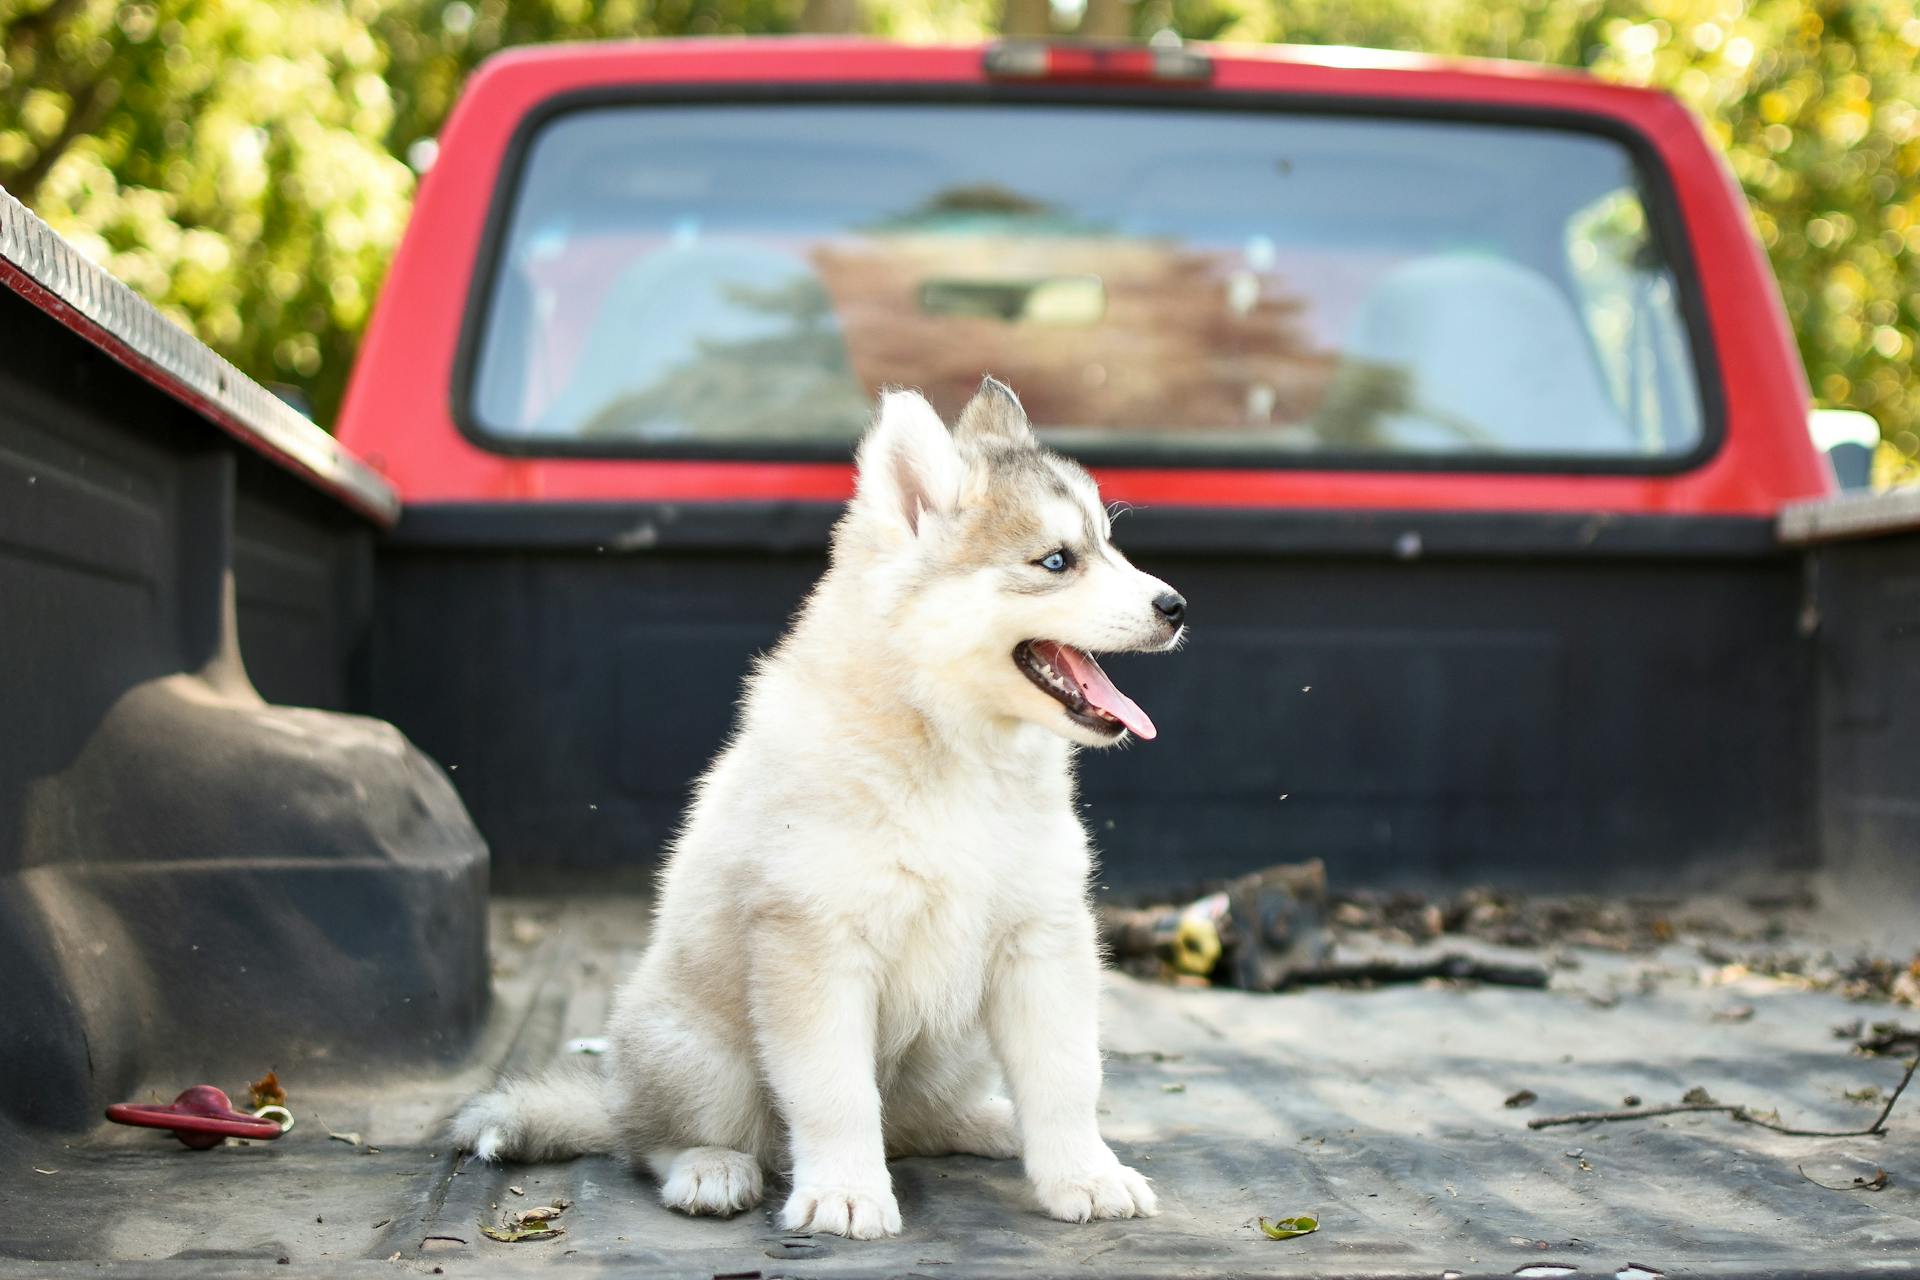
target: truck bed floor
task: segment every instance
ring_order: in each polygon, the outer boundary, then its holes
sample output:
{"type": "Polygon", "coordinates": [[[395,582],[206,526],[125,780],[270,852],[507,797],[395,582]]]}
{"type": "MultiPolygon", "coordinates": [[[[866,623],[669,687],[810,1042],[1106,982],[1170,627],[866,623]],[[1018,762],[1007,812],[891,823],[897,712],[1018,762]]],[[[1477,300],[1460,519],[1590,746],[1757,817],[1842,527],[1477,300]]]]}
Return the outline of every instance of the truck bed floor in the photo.
{"type": "MultiPolygon", "coordinates": [[[[1901,1012],[1761,978],[1703,982],[1703,962],[1677,946],[1650,958],[1587,953],[1547,991],[1434,984],[1267,995],[1168,987],[1115,976],[1106,997],[1104,1131],[1123,1157],[1154,1179],[1164,1213],[1150,1220],[1069,1226],[1038,1215],[1017,1164],[962,1157],[893,1164],[906,1233],[884,1243],[789,1237],[772,1223],[783,1189],[776,1180],[766,1205],[728,1221],[688,1219],[659,1207],[650,1180],[605,1157],[539,1166],[463,1166],[439,1135],[450,1109],[501,1070],[533,1070],[570,1038],[597,1035],[611,990],[646,926],[642,904],[525,898],[495,903],[497,1006],[486,1040],[471,1060],[432,1078],[357,1079],[347,1063],[276,1063],[299,1126],[279,1142],[188,1152],[168,1137],[106,1125],[73,1140],[0,1134],[0,1272],[41,1259],[33,1274],[253,1275],[282,1260],[290,1271],[499,1275],[577,1263],[638,1275],[784,1276],[1135,1275],[1512,1275],[1530,1267],[1575,1268],[1580,1274],[1899,1275],[1920,1271],[1920,1096],[1902,1098],[1886,1138],[1795,1139],[1710,1114],[1529,1131],[1529,1116],[1675,1101],[1695,1085],[1803,1128],[1865,1128],[1880,1107],[1845,1095],[1899,1081],[1901,1061],[1857,1056],[1833,1026],[1901,1012]],[[559,1239],[503,1245],[482,1237],[478,1223],[558,1198],[570,1200],[559,1239]],[[1284,1242],[1263,1237],[1257,1217],[1317,1216],[1319,1232],[1284,1242]],[[1884,1190],[1852,1190],[1849,1171],[1888,1171],[1884,1190]],[[1505,1106],[1522,1089],[1538,1095],[1528,1107],[1505,1106]]],[[[140,1092],[165,1097],[195,1081],[167,1079],[140,1092]]]]}

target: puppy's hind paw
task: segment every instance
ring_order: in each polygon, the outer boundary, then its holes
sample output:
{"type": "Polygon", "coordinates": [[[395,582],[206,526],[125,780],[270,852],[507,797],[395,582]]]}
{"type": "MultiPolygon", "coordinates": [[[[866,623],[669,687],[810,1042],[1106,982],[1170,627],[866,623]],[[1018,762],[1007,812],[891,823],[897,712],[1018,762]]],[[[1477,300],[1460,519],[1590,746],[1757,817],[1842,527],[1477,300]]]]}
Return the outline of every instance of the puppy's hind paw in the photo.
{"type": "Polygon", "coordinates": [[[787,1231],[829,1233],[856,1239],[873,1239],[898,1234],[901,1229],[901,1219],[896,1199],[889,1187],[854,1189],[802,1185],[795,1188],[781,1213],[781,1227],[787,1231]]]}
{"type": "Polygon", "coordinates": [[[1068,1222],[1153,1216],[1158,1213],[1157,1198],[1145,1178],[1134,1170],[1116,1162],[1110,1167],[1100,1170],[1035,1180],[1041,1206],[1051,1217],[1068,1222]]]}
{"type": "Polygon", "coordinates": [[[681,1151],[671,1159],[660,1189],[661,1201],[669,1207],[693,1215],[730,1216],[759,1203],[762,1196],[762,1176],[758,1161],[747,1153],[720,1147],[701,1147],[681,1151]]]}

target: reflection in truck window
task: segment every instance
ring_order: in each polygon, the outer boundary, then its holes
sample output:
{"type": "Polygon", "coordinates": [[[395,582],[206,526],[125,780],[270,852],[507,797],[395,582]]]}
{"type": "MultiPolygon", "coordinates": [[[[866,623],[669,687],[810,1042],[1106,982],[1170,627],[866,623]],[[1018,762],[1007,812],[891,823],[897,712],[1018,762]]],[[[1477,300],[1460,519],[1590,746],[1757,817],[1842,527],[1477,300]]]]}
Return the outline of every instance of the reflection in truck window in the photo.
{"type": "Polygon", "coordinates": [[[1676,276],[1650,228],[1641,175],[1624,145],[1592,133],[1523,125],[1132,107],[787,104],[776,106],[614,106],[564,112],[537,134],[521,172],[483,311],[467,414],[483,434],[537,449],[542,442],[603,448],[789,446],[844,450],[864,424],[871,397],[882,385],[918,386],[951,415],[986,371],[1016,384],[1034,418],[1061,445],[1096,458],[1111,447],[1183,454],[1526,456],[1629,461],[1686,455],[1701,441],[1702,413],[1676,276]]]}

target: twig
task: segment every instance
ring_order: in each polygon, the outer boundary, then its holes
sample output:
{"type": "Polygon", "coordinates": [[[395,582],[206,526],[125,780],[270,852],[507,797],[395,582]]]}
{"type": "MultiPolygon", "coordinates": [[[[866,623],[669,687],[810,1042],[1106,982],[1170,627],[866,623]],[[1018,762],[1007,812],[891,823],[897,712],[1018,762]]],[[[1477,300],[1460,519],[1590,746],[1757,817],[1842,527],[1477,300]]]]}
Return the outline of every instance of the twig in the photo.
{"type": "Polygon", "coordinates": [[[1432,978],[1478,981],[1490,984],[1542,989],[1549,985],[1549,971],[1538,965],[1484,960],[1463,953],[1451,952],[1432,959],[1389,959],[1328,963],[1289,975],[1287,982],[1293,985],[1319,985],[1355,982],[1381,984],[1416,982],[1432,978]]]}
{"type": "Polygon", "coordinates": [[[1536,1130],[1563,1125],[1636,1120],[1667,1115],[1695,1112],[1711,1112],[1725,1114],[1738,1121],[1755,1125],[1784,1135],[1800,1137],[1842,1137],[1883,1136],[1888,1132],[1885,1123],[1899,1098],[1920,1067],[1920,1057],[1908,1063],[1902,1079],[1892,1092],[1877,1119],[1867,1128],[1842,1131],[1797,1129],[1760,1118],[1744,1105],[1705,1103],[1683,1103],[1621,1111],[1573,1113],[1568,1115],[1536,1118],[1528,1121],[1528,1128],[1536,1130]]]}
{"type": "Polygon", "coordinates": [[[1920,1055],[1908,1062],[1902,1079],[1889,1097],[1886,1104],[1874,1122],[1872,1132],[1885,1133],[1885,1124],[1895,1104],[1920,1067],[1920,1055]]]}

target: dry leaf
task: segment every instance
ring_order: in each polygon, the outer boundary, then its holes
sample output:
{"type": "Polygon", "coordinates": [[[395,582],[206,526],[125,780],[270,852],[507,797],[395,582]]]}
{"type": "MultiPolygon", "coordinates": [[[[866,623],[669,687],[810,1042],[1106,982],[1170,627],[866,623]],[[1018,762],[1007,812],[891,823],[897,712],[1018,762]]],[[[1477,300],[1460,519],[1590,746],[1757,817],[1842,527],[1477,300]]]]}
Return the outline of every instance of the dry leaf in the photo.
{"type": "Polygon", "coordinates": [[[1504,1102],[1505,1108],[1516,1109],[1527,1107],[1537,1101],[1538,1095],[1530,1089],[1522,1089],[1507,1097],[1504,1102]]]}
{"type": "Polygon", "coordinates": [[[1272,1221],[1264,1217],[1258,1219],[1259,1228],[1267,1237],[1277,1240],[1291,1239],[1318,1231],[1319,1225],[1316,1218],[1309,1216],[1299,1216],[1272,1221]]]}
{"type": "Polygon", "coordinates": [[[1912,1006],[1920,1004],[1920,956],[1917,956],[1908,969],[1897,976],[1890,985],[1889,996],[1893,1002],[1912,1006]]]}
{"type": "Polygon", "coordinates": [[[1850,1158],[1843,1158],[1818,1169],[1834,1181],[1814,1177],[1802,1166],[1796,1166],[1798,1172],[1808,1181],[1825,1189],[1837,1191],[1880,1191],[1889,1184],[1890,1176],[1884,1168],[1873,1165],[1871,1173],[1861,1172],[1849,1177],[1843,1165],[1851,1164],[1857,1167],[1868,1162],[1850,1158]]]}
{"type": "Polygon", "coordinates": [[[264,1077],[251,1083],[248,1087],[251,1108],[256,1110],[266,1106],[286,1106],[287,1094],[277,1078],[277,1072],[270,1070],[264,1077]]]}
{"type": "MultiPolygon", "coordinates": [[[[557,1198],[553,1203],[507,1214],[499,1227],[480,1226],[483,1233],[496,1241],[514,1243],[530,1240],[551,1238],[563,1234],[565,1230],[552,1222],[571,1206],[571,1201],[557,1198]]],[[[519,1188],[509,1188],[517,1192],[519,1188]]]]}
{"type": "Polygon", "coordinates": [[[480,1230],[487,1238],[504,1243],[514,1243],[555,1238],[563,1234],[565,1230],[544,1221],[535,1221],[519,1227],[496,1227],[480,1224],[480,1230]]]}

